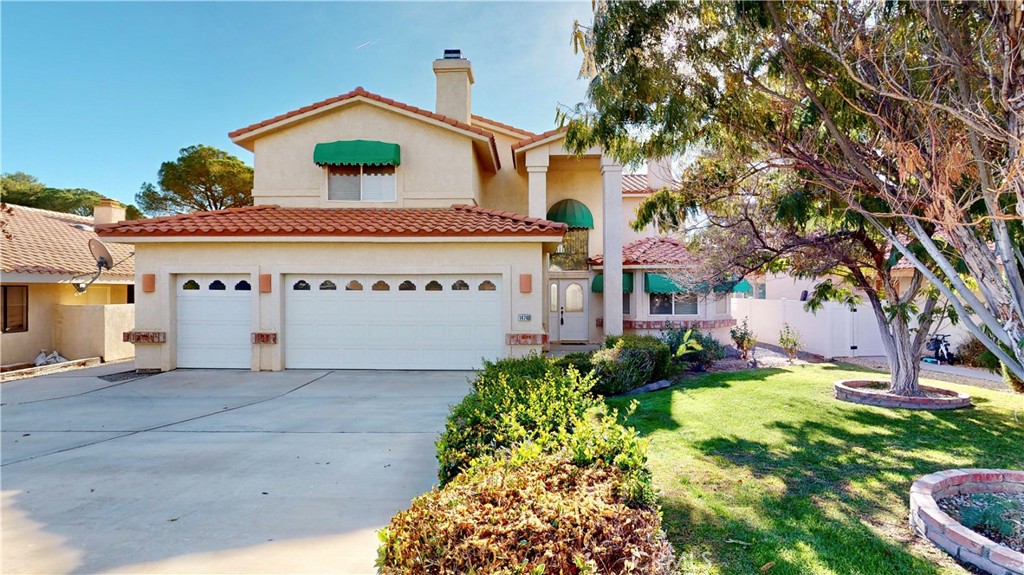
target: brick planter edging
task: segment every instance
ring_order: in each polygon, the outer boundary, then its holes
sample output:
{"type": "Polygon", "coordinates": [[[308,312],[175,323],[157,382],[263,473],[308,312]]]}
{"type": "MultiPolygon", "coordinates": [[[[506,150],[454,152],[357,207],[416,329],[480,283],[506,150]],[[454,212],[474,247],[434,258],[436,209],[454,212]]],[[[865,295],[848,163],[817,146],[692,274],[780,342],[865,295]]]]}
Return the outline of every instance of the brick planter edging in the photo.
{"type": "Polygon", "coordinates": [[[892,394],[875,389],[871,391],[863,390],[858,388],[880,385],[888,385],[887,382],[863,380],[844,380],[835,382],[834,387],[836,399],[853,403],[888,408],[899,408],[915,410],[944,410],[971,407],[972,403],[969,395],[960,392],[923,385],[919,387],[924,391],[940,394],[947,396],[942,398],[924,397],[909,397],[892,394]]]}
{"type": "Polygon", "coordinates": [[[999,469],[952,469],[931,474],[920,478],[913,483],[910,492],[910,522],[915,531],[960,561],[971,564],[992,575],[1024,575],[1024,554],[994,542],[986,537],[963,526],[939,508],[937,501],[946,497],[968,493],[1024,493],[1024,471],[999,469]]]}

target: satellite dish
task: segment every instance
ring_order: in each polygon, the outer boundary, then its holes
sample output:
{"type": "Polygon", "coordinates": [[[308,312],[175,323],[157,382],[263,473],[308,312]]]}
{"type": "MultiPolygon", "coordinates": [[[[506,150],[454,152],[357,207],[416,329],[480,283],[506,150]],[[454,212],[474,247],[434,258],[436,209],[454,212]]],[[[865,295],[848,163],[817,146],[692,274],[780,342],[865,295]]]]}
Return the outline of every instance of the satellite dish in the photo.
{"type": "Polygon", "coordinates": [[[107,247],[99,240],[94,238],[89,240],[88,245],[90,251],[97,263],[97,269],[101,270],[104,268],[110,270],[113,264],[113,259],[107,247]]]}
{"type": "Polygon", "coordinates": [[[96,271],[75,276],[71,278],[71,283],[79,294],[85,293],[89,286],[97,280],[105,269],[109,270],[116,265],[113,261],[113,258],[106,246],[99,239],[90,239],[88,243],[89,250],[96,262],[96,271]]]}

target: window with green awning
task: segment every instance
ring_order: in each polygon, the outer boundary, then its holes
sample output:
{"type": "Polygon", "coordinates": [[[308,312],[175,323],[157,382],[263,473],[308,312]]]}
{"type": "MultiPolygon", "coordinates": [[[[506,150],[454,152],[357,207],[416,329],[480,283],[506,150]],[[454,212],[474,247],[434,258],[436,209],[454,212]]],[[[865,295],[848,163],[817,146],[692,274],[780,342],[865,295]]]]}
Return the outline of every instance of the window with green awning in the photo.
{"type": "Polygon", "coordinates": [[[365,140],[350,140],[316,144],[314,151],[314,163],[323,166],[400,166],[400,148],[398,144],[365,140]]]}
{"type": "MultiPolygon", "coordinates": [[[[634,274],[631,272],[623,272],[622,279],[623,292],[628,293],[632,293],[634,288],[634,274]]],[[[595,293],[603,293],[604,286],[603,285],[603,274],[597,274],[592,281],[592,291],[595,293]]]]}
{"type": "Polygon", "coordinates": [[[744,278],[739,282],[735,285],[732,291],[734,293],[752,293],[752,287],[748,280],[744,278]]]}
{"type": "Polygon", "coordinates": [[[644,289],[646,293],[660,294],[683,293],[688,291],[683,287],[679,286],[666,275],[654,273],[644,273],[644,289]]]}
{"type": "Polygon", "coordinates": [[[570,229],[594,229],[594,220],[592,214],[585,204],[575,199],[565,199],[556,203],[548,210],[546,219],[553,221],[567,224],[570,229]]]}

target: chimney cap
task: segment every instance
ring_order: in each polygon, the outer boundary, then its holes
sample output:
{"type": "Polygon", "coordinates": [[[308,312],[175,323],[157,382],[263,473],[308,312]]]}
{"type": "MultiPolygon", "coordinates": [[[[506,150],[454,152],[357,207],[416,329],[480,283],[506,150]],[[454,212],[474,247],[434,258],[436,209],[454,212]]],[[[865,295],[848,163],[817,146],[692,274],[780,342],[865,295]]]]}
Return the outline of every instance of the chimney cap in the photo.
{"type": "Polygon", "coordinates": [[[445,49],[443,59],[463,59],[461,49],[445,49]]]}

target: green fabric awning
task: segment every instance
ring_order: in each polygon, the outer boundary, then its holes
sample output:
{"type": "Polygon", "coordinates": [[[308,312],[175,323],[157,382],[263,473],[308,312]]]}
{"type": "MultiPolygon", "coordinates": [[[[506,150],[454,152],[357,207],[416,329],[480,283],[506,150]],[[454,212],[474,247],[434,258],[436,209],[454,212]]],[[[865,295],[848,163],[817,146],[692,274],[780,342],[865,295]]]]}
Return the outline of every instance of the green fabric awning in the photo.
{"type": "Polygon", "coordinates": [[[644,287],[646,293],[666,294],[673,293],[686,293],[686,289],[677,285],[668,277],[662,274],[650,273],[644,273],[644,287]]]}
{"type": "Polygon", "coordinates": [[[567,224],[571,228],[579,228],[594,229],[594,224],[593,216],[590,211],[583,203],[573,199],[565,199],[556,203],[548,210],[547,215],[548,220],[567,224]]]}
{"type": "MultiPolygon", "coordinates": [[[[634,274],[631,272],[623,272],[622,277],[622,282],[623,292],[628,293],[632,293],[634,288],[634,274]]],[[[604,286],[603,283],[603,274],[598,274],[593,278],[592,285],[592,291],[595,293],[603,293],[604,286]]]]}
{"type": "Polygon", "coordinates": [[[351,140],[316,144],[314,151],[314,163],[318,165],[344,165],[348,166],[361,165],[384,166],[382,165],[400,166],[400,147],[396,144],[376,141],[360,140],[351,140]]]}
{"type": "Polygon", "coordinates": [[[734,293],[752,293],[752,287],[748,280],[744,278],[739,282],[735,285],[732,291],[734,293]]]}

